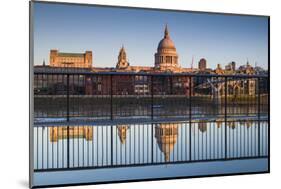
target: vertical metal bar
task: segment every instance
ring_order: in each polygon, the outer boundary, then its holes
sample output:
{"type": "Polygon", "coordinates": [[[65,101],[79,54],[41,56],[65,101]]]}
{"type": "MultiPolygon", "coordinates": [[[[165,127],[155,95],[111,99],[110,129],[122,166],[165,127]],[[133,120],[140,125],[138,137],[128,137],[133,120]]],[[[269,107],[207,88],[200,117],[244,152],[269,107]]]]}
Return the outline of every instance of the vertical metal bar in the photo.
{"type": "MultiPolygon", "coordinates": [[[[74,152],[75,150],[74,150],[74,139],[76,139],[73,137],[73,140],[72,140],[72,165],[74,167],[76,165],[74,164],[75,163],[75,154],[74,154],[75,152],[74,152]]],[[[73,127],[73,134],[74,134],[74,129],[75,127],[73,127]]],[[[78,128],[79,129],[79,128],[78,128]]],[[[74,136],[74,135],[73,135],[74,136]]]]}
{"type": "MultiPolygon", "coordinates": [[[[119,147],[120,147],[119,150],[120,150],[120,165],[122,165],[122,162],[123,162],[123,150],[122,150],[122,143],[121,140],[119,140],[119,147]]],[[[120,133],[121,135],[123,135],[121,134],[122,133],[122,131],[120,133]]],[[[121,129],[121,130],[123,130],[121,129]]],[[[126,114],[126,113],[125,113],[126,114]]],[[[121,127],[122,127],[122,126],[121,127]]]]}
{"type": "Polygon", "coordinates": [[[154,86],[153,79],[154,79],[152,75],[151,77],[151,118],[153,121],[154,114],[153,110],[154,98],[154,86]]]}
{"type": "MultiPolygon", "coordinates": [[[[127,138],[126,138],[124,146],[124,161],[126,162],[124,162],[126,166],[127,162],[127,138]]],[[[124,131],[127,132],[127,129],[124,131]]]]}
{"type": "MultiPolygon", "coordinates": [[[[67,168],[69,168],[70,164],[69,157],[70,149],[69,145],[70,147],[69,136],[69,126],[67,126],[67,168]]],[[[69,122],[69,74],[67,74],[67,122],[69,122]]]]}
{"type": "MultiPolygon", "coordinates": [[[[64,150],[65,146],[64,148],[65,144],[65,140],[62,140],[62,168],[65,168],[65,148],[64,150]]],[[[59,82],[59,79],[56,80],[59,82]]],[[[59,78],[59,74],[57,77],[59,78]]],[[[59,112],[58,115],[59,117],[59,112]]]]}
{"type": "Polygon", "coordinates": [[[97,168],[99,165],[99,152],[98,154],[99,150],[99,143],[98,145],[99,141],[99,126],[96,126],[97,130],[96,128],[97,137],[96,135],[97,141],[97,149],[96,150],[97,154],[96,152],[97,156],[97,168]]]}
{"type": "MultiPolygon", "coordinates": [[[[86,137],[87,147],[87,166],[89,166],[89,138],[87,139],[86,137]]],[[[87,125],[85,129],[87,134],[89,135],[90,133],[88,132],[90,132],[88,127],[87,125]]],[[[73,145],[73,150],[74,148],[74,143],[73,145]]]]}
{"type": "Polygon", "coordinates": [[[114,157],[115,161],[115,165],[119,165],[119,161],[118,160],[119,155],[118,152],[119,154],[118,143],[118,128],[116,124],[113,132],[115,133],[115,137],[114,141],[115,139],[114,145],[115,143],[115,159],[114,157]]]}
{"type": "MultiPolygon", "coordinates": [[[[57,160],[57,168],[59,168],[59,141],[58,139],[56,144],[57,150],[56,154],[57,152],[57,158],[56,156],[57,160]]],[[[59,129],[57,126],[57,134],[59,138],[59,129]]]]}
{"type": "Polygon", "coordinates": [[[239,145],[238,147],[239,140],[238,135],[238,131],[239,127],[238,129],[238,124],[237,122],[236,135],[236,152],[235,157],[238,158],[239,157],[238,153],[239,145]]]}
{"type": "Polygon", "coordinates": [[[37,160],[37,164],[36,169],[39,169],[39,132],[38,134],[39,130],[38,132],[39,128],[38,125],[36,129],[37,133],[36,137],[37,143],[36,141],[37,151],[36,149],[37,153],[36,160],[37,160]]]}
{"type": "Polygon", "coordinates": [[[69,120],[69,74],[67,74],[67,107],[66,105],[67,111],[66,109],[67,113],[67,123],[69,120]]]}
{"type": "Polygon", "coordinates": [[[47,170],[49,167],[49,127],[47,127],[47,170]]]}
{"type": "Polygon", "coordinates": [[[153,163],[153,146],[154,148],[153,141],[153,129],[154,125],[155,124],[151,123],[151,163],[153,163]]]}
{"type": "MultiPolygon", "coordinates": [[[[110,75],[110,104],[111,110],[110,108],[111,122],[113,119],[113,87],[112,80],[113,82],[112,77],[112,75],[110,75]]],[[[111,165],[113,165],[113,127],[111,124],[111,165]]]]}
{"type": "MultiPolygon", "coordinates": [[[[94,127],[93,126],[91,127],[92,131],[92,167],[94,167],[94,153],[95,155],[94,150],[94,137],[95,139],[94,135],[95,131],[94,133],[94,127]]],[[[79,157],[79,149],[78,151],[78,159],[79,157]]],[[[77,144],[78,142],[78,147],[79,145],[79,138],[77,144]]]]}
{"type": "Polygon", "coordinates": [[[113,84],[112,76],[111,74],[110,77],[110,117],[112,121],[113,119],[113,85],[112,82],[113,84]]]}
{"type": "Polygon", "coordinates": [[[243,156],[242,147],[242,127],[240,123],[239,126],[239,157],[242,157],[243,156]]]}
{"type": "Polygon", "coordinates": [[[191,110],[192,112],[191,97],[192,94],[191,89],[192,85],[191,80],[191,75],[189,78],[189,160],[191,161],[192,156],[191,153],[192,152],[191,147],[191,126],[192,122],[191,121],[192,117],[192,113],[191,110]]]}
{"type": "MultiPolygon", "coordinates": [[[[49,80],[49,76],[47,73],[46,77],[46,81],[47,95],[51,94],[50,93],[49,80]]],[[[51,104],[51,101],[49,105],[47,105],[46,116],[47,117],[49,117],[49,113],[50,107],[52,103],[51,104]]],[[[44,81],[44,76],[42,73],[42,80],[44,81]]],[[[42,84],[44,88],[44,83],[43,81],[42,84]]],[[[52,81],[51,82],[52,84],[52,81]]]]}
{"type": "Polygon", "coordinates": [[[227,159],[227,77],[225,77],[225,100],[224,104],[225,116],[225,159],[227,159]]]}
{"type": "MultiPolygon", "coordinates": [[[[53,140],[52,145],[51,158],[52,156],[51,168],[54,168],[54,149],[53,151],[54,147],[54,141],[53,140]]],[[[54,130],[52,133],[52,138],[54,138],[54,130]]],[[[56,128],[55,126],[54,129],[56,128]]],[[[56,134],[57,134],[57,133],[56,132],[56,134]]]]}
{"type": "Polygon", "coordinates": [[[202,130],[201,135],[201,158],[203,161],[204,157],[204,134],[202,130]]]}
{"type": "Polygon", "coordinates": [[[142,145],[143,149],[142,147],[143,161],[144,164],[144,158],[145,160],[144,153],[145,149],[144,148],[144,142],[145,144],[144,140],[145,142],[144,137],[145,139],[144,130],[144,125],[142,125],[142,145]]]}
{"type": "Polygon", "coordinates": [[[132,133],[133,127],[134,126],[130,125],[131,130],[130,128],[129,133],[130,131],[129,135],[130,139],[129,144],[129,164],[131,164],[132,159],[131,154],[132,156],[132,148],[131,150],[132,144],[132,133]]]}
{"type": "Polygon", "coordinates": [[[133,146],[134,152],[134,164],[136,164],[136,149],[135,151],[136,147],[136,126],[134,123],[134,136],[133,134],[134,138],[134,148],[133,146]]]}
{"type": "Polygon", "coordinates": [[[110,128],[111,126],[111,165],[113,165],[113,127],[111,124],[110,128]]]}
{"type": "Polygon", "coordinates": [[[260,85],[261,87],[260,82],[260,76],[258,79],[258,86],[257,88],[258,92],[257,90],[258,94],[258,156],[260,157],[261,152],[260,151],[260,146],[261,148],[260,141],[260,85]]]}
{"type": "MultiPolygon", "coordinates": [[[[101,130],[101,162],[103,167],[104,163],[104,139],[103,134],[104,136],[104,130],[103,132],[104,128],[102,125],[101,130]]],[[[84,150],[84,145],[83,148],[84,150]]],[[[84,158],[83,159],[84,161],[84,158]]]]}
{"type": "Polygon", "coordinates": [[[212,147],[211,149],[212,145],[212,129],[213,127],[210,122],[210,127],[209,131],[210,129],[209,133],[210,131],[209,138],[209,158],[212,159],[212,152],[211,154],[212,150],[212,147]]]}
{"type": "Polygon", "coordinates": [[[197,132],[197,137],[196,135],[197,139],[196,137],[197,145],[197,150],[196,148],[197,156],[197,160],[200,160],[200,139],[199,141],[200,137],[199,122],[197,122],[197,130],[196,128],[197,132]]]}
{"type": "MultiPolygon", "coordinates": [[[[80,154],[80,150],[79,145],[80,147],[79,142],[80,144],[80,138],[78,137],[77,140],[77,145],[78,143],[77,148],[78,152],[77,163],[78,168],[80,165],[80,156],[79,158],[80,154]]],[[[78,128],[78,135],[79,137],[80,136],[80,132],[78,128]]]]}
{"type": "Polygon", "coordinates": [[[138,159],[139,159],[138,163],[140,164],[141,162],[140,149],[141,148],[140,145],[141,141],[140,143],[140,125],[138,125],[138,159]]]}
{"type": "MultiPolygon", "coordinates": [[[[154,79],[152,75],[151,77],[151,118],[153,121],[154,114],[153,110],[154,98],[154,79]]],[[[153,140],[153,128],[154,126],[152,122],[151,125],[151,163],[153,163],[153,155],[154,157],[153,150],[154,150],[153,147],[154,149],[153,140]]]]}
{"type": "Polygon", "coordinates": [[[44,135],[45,127],[42,127],[42,169],[44,169],[44,135]]]}
{"type": "MultiPolygon", "coordinates": [[[[146,162],[149,163],[149,140],[145,140],[147,141],[146,145],[147,143],[146,148],[147,146],[146,153],[146,162]]],[[[147,124],[145,125],[146,127],[146,134],[148,137],[149,129],[149,128],[147,124]]]]}

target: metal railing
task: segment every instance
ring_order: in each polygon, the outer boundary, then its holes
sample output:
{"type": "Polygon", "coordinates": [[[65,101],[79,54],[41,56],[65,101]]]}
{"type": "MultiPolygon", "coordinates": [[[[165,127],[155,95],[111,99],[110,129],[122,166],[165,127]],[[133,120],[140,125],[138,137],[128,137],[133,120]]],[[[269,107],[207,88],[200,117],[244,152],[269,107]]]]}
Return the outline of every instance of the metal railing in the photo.
{"type": "Polygon", "coordinates": [[[191,75],[182,75],[170,74],[164,75],[138,74],[122,74],[115,73],[101,74],[93,73],[89,74],[73,73],[35,73],[34,78],[34,93],[35,101],[34,105],[35,121],[45,118],[50,118],[59,120],[68,120],[80,118],[86,120],[87,118],[93,120],[116,120],[124,118],[137,119],[183,118],[185,119],[191,115],[193,118],[211,116],[248,116],[267,115],[268,109],[268,90],[267,88],[268,80],[266,76],[235,76],[191,75]]]}
{"type": "Polygon", "coordinates": [[[92,168],[149,165],[169,163],[176,163],[253,158],[263,158],[268,156],[268,102],[269,96],[267,76],[251,75],[207,75],[185,74],[108,73],[72,72],[34,72],[34,143],[35,171],[62,170],[92,168]]]}

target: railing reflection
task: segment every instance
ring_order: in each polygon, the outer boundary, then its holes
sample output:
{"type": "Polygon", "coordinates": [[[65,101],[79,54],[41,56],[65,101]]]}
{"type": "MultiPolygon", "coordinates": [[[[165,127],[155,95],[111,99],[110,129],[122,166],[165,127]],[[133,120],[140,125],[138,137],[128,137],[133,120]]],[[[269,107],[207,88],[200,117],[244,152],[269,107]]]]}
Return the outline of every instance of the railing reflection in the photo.
{"type": "Polygon", "coordinates": [[[181,163],[201,161],[227,160],[249,158],[263,158],[268,156],[268,125],[267,121],[248,120],[246,121],[231,121],[225,122],[221,120],[207,121],[178,122],[162,123],[105,126],[48,126],[50,127],[39,126],[34,128],[35,137],[34,140],[35,158],[34,166],[36,171],[70,169],[92,168],[125,166],[150,165],[168,163],[181,163]]]}

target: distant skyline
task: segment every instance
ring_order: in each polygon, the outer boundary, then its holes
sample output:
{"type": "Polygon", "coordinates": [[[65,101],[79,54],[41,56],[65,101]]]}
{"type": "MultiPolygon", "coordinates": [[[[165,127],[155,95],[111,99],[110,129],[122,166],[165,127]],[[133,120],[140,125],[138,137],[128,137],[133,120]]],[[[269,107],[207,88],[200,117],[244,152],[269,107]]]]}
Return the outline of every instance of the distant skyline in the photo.
{"type": "Polygon", "coordinates": [[[203,13],[183,12],[120,8],[114,7],[82,6],[80,5],[54,4],[35,2],[34,13],[34,59],[35,65],[42,65],[44,59],[48,65],[50,49],[57,49],[62,52],[69,52],[82,53],[88,50],[93,51],[93,67],[115,67],[117,62],[118,53],[122,45],[125,47],[130,65],[135,66],[154,66],[154,54],[157,50],[158,43],[163,37],[165,24],[168,24],[170,35],[176,47],[179,58],[179,63],[181,67],[191,67],[192,57],[194,57],[193,67],[198,67],[198,61],[202,58],[206,58],[208,67],[215,68],[219,62],[223,67],[231,61],[235,61],[238,66],[246,64],[248,58],[251,65],[255,66],[255,61],[259,67],[268,68],[268,17],[209,14],[203,13]]]}

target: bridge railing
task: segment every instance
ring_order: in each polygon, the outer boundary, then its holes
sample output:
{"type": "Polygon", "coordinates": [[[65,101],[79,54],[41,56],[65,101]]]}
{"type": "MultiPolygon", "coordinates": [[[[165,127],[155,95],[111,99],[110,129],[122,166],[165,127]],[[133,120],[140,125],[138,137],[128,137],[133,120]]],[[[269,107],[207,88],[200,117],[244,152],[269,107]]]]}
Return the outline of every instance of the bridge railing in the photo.
{"type": "Polygon", "coordinates": [[[165,164],[170,163],[183,163],[205,161],[214,161],[268,157],[268,112],[269,92],[268,77],[256,75],[212,75],[178,74],[113,73],[63,72],[34,72],[34,165],[35,171],[46,171],[112,167],[165,164]]]}
{"type": "Polygon", "coordinates": [[[223,75],[199,75],[177,74],[144,74],[92,73],[34,73],[34,113],[35,121],[39,122],[43,122],[49,119],[57,121],[74,120],[95,120],[142,119],[152,120],[163,119],[181,119],[208,118],[230,116],[267,116],[268,108],[268,78],[264,76],[238,75],[227,76],[223,75]]]}

